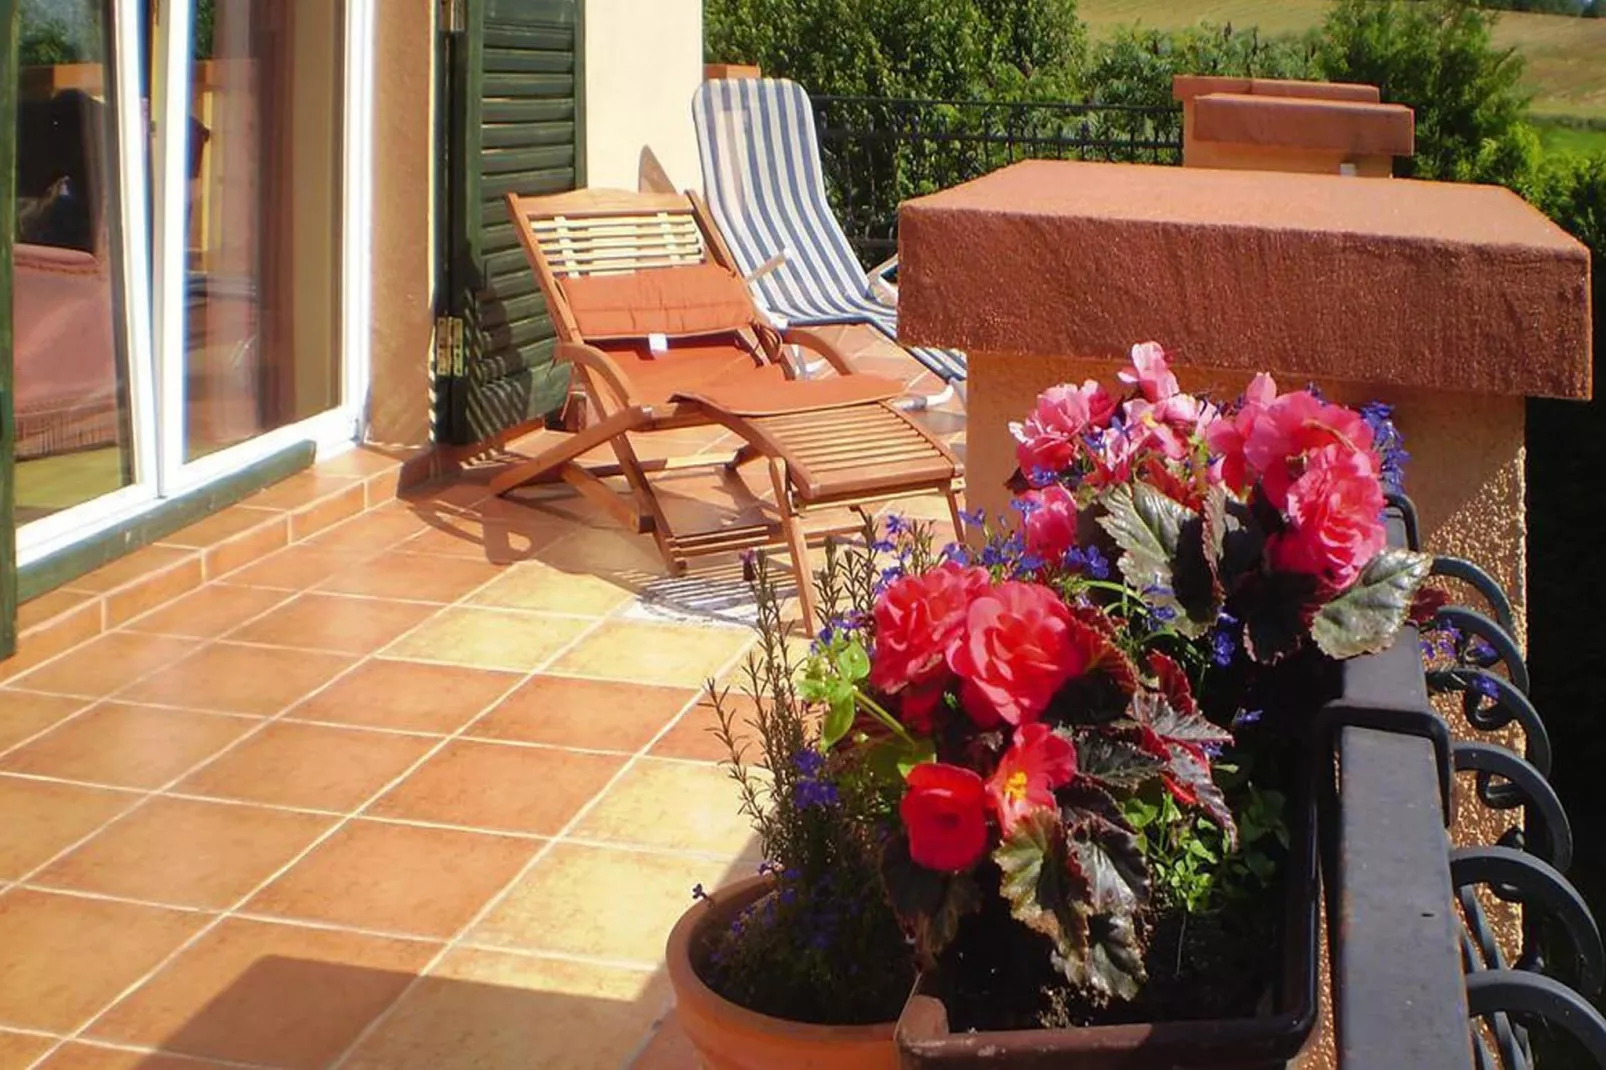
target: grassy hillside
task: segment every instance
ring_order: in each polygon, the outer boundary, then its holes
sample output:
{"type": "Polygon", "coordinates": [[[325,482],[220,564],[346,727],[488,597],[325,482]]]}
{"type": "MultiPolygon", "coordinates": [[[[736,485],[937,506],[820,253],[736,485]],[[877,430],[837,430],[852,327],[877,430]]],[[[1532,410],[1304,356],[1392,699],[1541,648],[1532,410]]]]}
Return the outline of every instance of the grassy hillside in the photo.
{"type": "MultiPolygon", "coordinates": [[[[1525,83],[1533,94],[1536,117],[1553,114],[1606,120],[1606,19],[1585,19],[1560,16],[1502,12],[1496,31],[1497,44],[1519,48],[1526,60],[1525,83]]],[[[1242,27],[1258,26],[1265,33],[1297,33],[1319,26],[1326,9],[1325,0],[1185,0],[1180,4],[1167,0],[1080,0],[1078,11],[1096,37],[1120,25],[1137,23],[1169,30],[1202,20],[1242,27]]]]}

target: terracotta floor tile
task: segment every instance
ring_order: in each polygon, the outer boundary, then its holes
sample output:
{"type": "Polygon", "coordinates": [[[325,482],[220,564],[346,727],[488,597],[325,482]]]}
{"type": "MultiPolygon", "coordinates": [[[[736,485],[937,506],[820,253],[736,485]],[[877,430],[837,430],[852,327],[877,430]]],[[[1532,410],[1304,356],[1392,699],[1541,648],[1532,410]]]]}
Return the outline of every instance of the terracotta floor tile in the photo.
{"type": "Polygon", "coordinates": [[[692,888],[699,883],[709,888],[754,871],[748,862],[731,869],[731,863],[680,856],[660,855],[559,843],[550,850],[466,939],[478,945],[562,952],[650,964],[661,963],[668,933],[679,916],[693,903],[692,888]]]}
{"type": "Polygon", "coordinates": [[[753,640],[748,629],[608,620],[553,664],[552,671],[592,677],[695,688],[703,686],[708,678],[715,676],[753,640]]]}
{"type": "Polygon", "coordinates": [[[170,781],[234,741],[259,722],[251,718],[105,703],[89,710],[1,759],[0,770],[119,787],[154,789],[170,781]]]}
{"type": "Polygon", "coordinates": [[[427,738],[291,722],[276,722],[177,785],[176,792],[286,806],[346,812],[360,805],[414,763],[434,744],[427,738]]]}
{"type": "Polygon", "coordinates": [[[460,606],[448,608],[384,650],[384,656],[422,661],[435,661],[528,673],[544,664],[594,624],[586,619],[485,608],[460,606]]]}
{"type": "Polygon", "coordinates": [[[475,737],[634,753],[652,739],[693,697],[693,691],[568,677],[536,675],[470,728],[469,734],[475,737]]]}
{"type": "Polygon", "coordinates": [[[0,752],[56,724],[87,705],[86,700],[0,689],[0,752]]]}
{"type": "Polygon", "coordinates": [[[427,527],[423,520],[409,512],[390,510],[373,510],[334,526],[308,540],[309,544],[328,548],[383,551],[390,549],[422,532],[427,527]]]}
{"type": "Polygon", "coordinates": [[[35,880],[41,885],[171,905],[222,910],[228,908],[307,847],[334,822],[332,818],[252,807],[158,797],[114,824],[42,872],[35,880]]]}
{"type": "Polygon", "coordinates": [[[199,638],[215,638],[274,607],[288,597],[285,591],[209,584],[127,624],[127,630],[199,638]]]}
{"type": "MultiPolygon", "coordinates": [[[[730,751],[713,733],[720,724],[712,702],[705,696],[683,714],[653,747],[650,753],[655,756],[697,761],[722,762],[730,758],[730,751]]],[[[725,700],[727,712],[733,713],[739,743],[746,740],[748,757],[757,756],[760,747],[753,727],[754,709],[752,699],[732,691],[725,700]]]]}
{"type": "Polygon", "coordinates": [[[5,948],[5,969],[0,972],[0,1020],[24,1028],[63,1032],[75,1031],[128,986],[158,964],[204,925],[205,917],[194,913],[14,889],[0,896],[0,947],[5,948]]]}
{"type": "Polygon", "coordinates": [[[573,573],[639,578],[643,580],[667,574],[667,570],[651,539],[647,536],[626,534],[614,528],[593,531],[579,531],[556,542],[542,551],[538,559],[549,566],[573,573]]]}
{"type": "Polygon", "coordinates": [[[355,476],[328,474],[309,470],[291,476],[245,499],[244,504],[259,508],[295,510],[335,495],[360,482],[355,476]]]}
{"type": "Polygon", "coordinates": [[[234,505],[159,540],[157,545],[197,549],[206,548],[238,536],[274,520],[278,512],[242,505],[234,505]]]}
{"type": "Polygon", "coordinates": [[[230,641],[256,643],[351,654],[368,654],[393,641],[435,612],[435,606],[375,599],[365,599],[306,593],[228,635],[230,641]]]}
{"type": "Polygon", "coordinates": [[[156,1052],[152,1053],[75,1042],[66,1045],[40,1066],[38,1070],[226,1070],[225,1064],[156,1052]]]}
{"type": "Polygon", "coordinates": [[[319,652],[266,648],[215,642],[117,695],[124,700],[266,716],[278,712],[325,684],[354,663],[353,657],[319,652]]]}
{"type": "Polygon", "coordinates": [[[19,879],[69,846],[87,836],[137,803],[141,795],[6,776],[0,776],[0,878],[19,879]]]}
{"type": "Polygon", "coordinates": [[[93,592],[58,588],[44,593],[21,604],[17,611],[17,625],[23,631],[29,630],[77,607],[96,596],[93,592]]]}
{"type": "Polygon", "coordinates": [[[549,519],[517,526],[494,518],[449,514],[426,514],[427,530],[398,548],[409,552],[465,558],[501,565],[533,560],[546,548],[568,535],[573,529],[564,522],[549,519]]]}
{"type": "Polygon", "coordinates": [[[228,918],[116,1008],[92,1030],[93,1037],[161,1047],[172,1052],[303,1070],[321,1070],[354,1041],[363,1029],[399,996],[437,949],[433,944],[228,918]]]}
{"type": "Polygon", "coordinates": [[[286,714],[293,719],[442,734],[454,733],[520,680],[519,673],[376,658],[365,663],[286,714]]]}
{"type": "Polygon", "coordinates": [[[701,1070],[700,1057],[672,1010],[655,1028],[648,1043],[634,1061],[630,1063],[628,1070],[701,1070]]]}
{"type": "Polygon", "coordinates": [[[14,680],[104,633],[105,599],[97,595],[51,619],[23,632],[18,636],[16,654],[4,661],[0,661],[0,683],[14,680]]]}
{"type": "Polygon", "coordinates": [[[633,596],[631,591],[594,575],[566,572],[535,562],[526,562],[510,567],[503,575],[468,599],[472,604],[590,616],[604,616],[633,596]]]}
{"type": "Polygon", "coordinates": [[[286,547],[255,563],[230,572],[224,581],[229,584],[289,590],[304,590],[315,586],[338,572],[354,567],[373,555],[364,552],[328,549],[301,544],[286,547]]]}
{"type": "Polygon", "coordinates": [[[375,816],[548,836],[556,834],[606,783],[625,760],[619,757],[466,741],[451,742],[368,811],[375,816]]]}
{"type": "Polygon", "coordinates": [[[441,1070],[450,1066],[480,1070],[516,1070],[537,1065],[568,1070],[616,1070],[669,999],[666,980],[652,973],[477,950],[456,950],[447,955],[435,970],[410,992],[344,1065],[349,1070],[441,1070]]]}
{"type": "Polygon", "coordinates": [[[243,912],[312,920],[367,929],[449,939],[514,878],[541,846],[537,841],[440,829],[413,827],[358,820],[343,827],[247,904],[243,912]]]}
{"type": "Polygon", "coordinates": [[[633,765],[585,816],[571,834],[577,838],[732,856],[757,851],[756,839],[747,817],[738,812],[738,790],[725,769],[714,765],[684,763],[647,758],[633,765]]]}
{"type": "Polygon", "coordinates": [[[114,628],[168,603],[201,586],[206,576],[200,552],[190,551],[185,559],[171,566],[143,575],[122,588],[105,594],[105,619],[107,628],[114,628]]]}
{"type": "Polygon", "coordinates": [[[71,581],[69,585],[74,590],[101,592],[109,591],[151,574],[165,570],[192,558],[193,552],[183,548],[167,546],[147,546],[90,572],[71,581]]]}
{"type": "Polygon", "coordinates": [[[454,602],[501,573],[498,567],[486,562],[398,552],[392,551],[334,574],[319,586],[320,590],[338,593],[439,603],[454,602]]]}
{"type": "Polygon", "coordinates": [[[175,662],[194,650],[194,643],[177,638],[114,632],[99,637],[14,681],[14,686],[64,694],[101,698],[127,685],[142,675],[175,662]]]}
{"type": "Polygon", "coordinates": [[[366,489],[361,481],[352,481],[347,485],[314,501],[292,508],[289,513],[291,539],[297,542],[307,540],[329,528],[361,514],[366,509],[366,489]]]}
{"type": "Polygon", "coordinates": [[[258,563],[289,546],[291,542],[291,526],[289,515],[279,513],[272,521],[253,527],[233,537],[206,548],[202,552],[205,574],[208,580],[216,580],[258,563]]]}
{"type": "Polygon", "coordinates": [[[27,1070],[42,1055],[52,1047],[55,1042],[50,1038],[33,1035],[0,1030],[0,1070],[27,1070]]]}

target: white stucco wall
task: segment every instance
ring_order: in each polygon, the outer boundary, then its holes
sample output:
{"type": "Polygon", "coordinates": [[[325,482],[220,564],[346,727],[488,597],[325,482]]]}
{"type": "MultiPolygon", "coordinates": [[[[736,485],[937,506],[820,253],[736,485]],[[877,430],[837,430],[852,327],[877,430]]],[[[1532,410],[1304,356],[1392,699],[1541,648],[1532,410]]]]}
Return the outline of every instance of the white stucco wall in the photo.
{"type": "Polygon", "coordinates": [[[586,161],[588,186],[637,189],[641,149],[650,147],[677,188],[700,188],[700,169],[691,114],[691,98],[702,77],[702,0],[584,0],[586,161]]]}

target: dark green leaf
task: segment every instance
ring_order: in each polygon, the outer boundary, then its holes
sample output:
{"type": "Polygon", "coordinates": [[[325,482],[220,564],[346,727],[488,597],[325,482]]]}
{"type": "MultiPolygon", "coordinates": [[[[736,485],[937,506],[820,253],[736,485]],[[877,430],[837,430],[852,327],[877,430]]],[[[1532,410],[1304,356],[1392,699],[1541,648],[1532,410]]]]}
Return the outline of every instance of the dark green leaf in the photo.
{"type": "MultiPolygon", "coordinates": [[[[1220,580],[1229,595],[1235,590],[1240,580],[1248,573],[1258,568],[1264,555],[1265,536],[1250,507],[1234,500],[1224,502],[1220,517],[1221,529],[1219,533],[1211,531],[1208,538],[1219,539],[1220,550],[1218,555],[1220,580]]],[[[1207,507],[1206,516],[1207,530],[1217,519],[1207,507]]]]}
{"type": "Polygon", "coordinates": [[[1086,777],[1106,786],[1131,789],[1158,775],[1162,762],[1142,749],[1135,730],[1101,728],[1079,733],[1074,738],[1077,754],[1078,778],[1086,777]]]}
{"type": "Polygon", "coordinates": [[[953,940],[962,917],[979,909],[981,902],[980,891],[969,874],[948,874],[930,870],[915,863],[909,855],[907,836],[899,835],[889,841],[882,855],[882,877],[894,910],[913,936],[917,960],[924,969],[934,967],[937,957],[953,940]]]}
{"type": "Polygon", "coordinates": [[[1208,762],[1203,760],[1196,750],[1170,742],[1167,747],[1172,757],[1166,770],[1174,785],[1191,798],[1192,804],[1205,813],[1219,826],[1230,848],[1237,848],[1238,833],[1232,812],[1223,793],[1212,777],[1208,762]]]}
{"type": "Polygon", "coordinates": [[[1087,949],[1087,920],[1080,907],[1086,900],[1087,889],[1069,867],[1063,827],[1057,813],[1045,808],[1023,817],[995,851],[993,856],[1002,873],[1001,891],[1016,919],[1050,939],[1058,955],[1071,960],[1083,958],[1087,949]]]}
{"type": "Polygon", "coordinates": [[[1117,485],[1101,498],[1107,512],[1098,521],[1122,551],[1118,565],[1128,584],[1144,593],[1144,599],[1150,606],[1174,609],[1173,628],[1190,637],[1201,635],[1213,624],[1219,607],[1204,547],[1203,521],[1198,515],[1146,483],[1117,485]]]}
{"type": "Polygon", "coordinates": [[[1128,711],[1128,716],[1136,723],[1151,730],[1164,741],[1180,743],[1196,747],[1208,745],[1225,746],[1234,741],[1230,733],[1209,721],[1198,712],[1183,712],[1174,707],[1159,693],[1144,690],[1134,697],[1128,711]]]}
{"type": "Polygon", "coordinates": [[[1256,578],[1252,592],[1245,595],[1243,611],[1246,647],[1251,657],[1262,664],[1272,664],[1297,651],[1303,643],[1316,608],[1315,601],[1318,585],[1316,577],[1297,573],[1278,572],[1256,578]]]}
{"type": "Polygon", "coordinates": [[[1431,556],[1402,549],[1387,549],[1369,563],[1351,587],[1318,611],[1312,624],[1312,634],[1319,648],[1330,657],[1342,659],[1385,650],[1394,640],[1405,619],[1417,588],[1427,575],[1431,564],[1431,556]]]}
{"type": "Polygon", "coordinates": [[[1092,909],[1100,913],[1126,913],[1136,910],[1147,902],[1150,891],[1149,873],[1135,833],[1129,828],[1101,816],[1084,814],[1069,828],[1070,855],[1088,883],[1088,900],[1092,909]]]}
{"type": "Polygon", "coordinates": [[[1085,955],[1074,960],[1055,955],[1055,964],[1068,979],[1102,1002],[1111,999],[1134,999],[1147,978],[1144,962],[1144,950],[1137,933],[1133,915],[1129,913],[1098,913],[1088,918],[1088,948],[1085,955]]]}

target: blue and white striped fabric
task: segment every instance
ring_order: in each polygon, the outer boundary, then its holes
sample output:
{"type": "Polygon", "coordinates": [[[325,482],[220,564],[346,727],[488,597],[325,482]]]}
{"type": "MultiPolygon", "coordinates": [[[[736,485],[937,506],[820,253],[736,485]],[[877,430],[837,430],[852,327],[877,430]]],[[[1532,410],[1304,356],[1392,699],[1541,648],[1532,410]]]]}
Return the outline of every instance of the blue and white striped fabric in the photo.
{"type": "MultiPolygon", "coordinates": [[[[868,323],[896,341],[898,313],[877,300],[827,199],[812,108],[804,89],[789,80],[767,79],[706,80],[699,88],[693,104],[707,203],[743,274],[750,274],[784,250],[786,262],[756,281],[760,305],[792,325],[868,323]]],[[[966,379],[966,360],[961,352],[911,347],[910,354],[948,383],[966,379]]]]}

